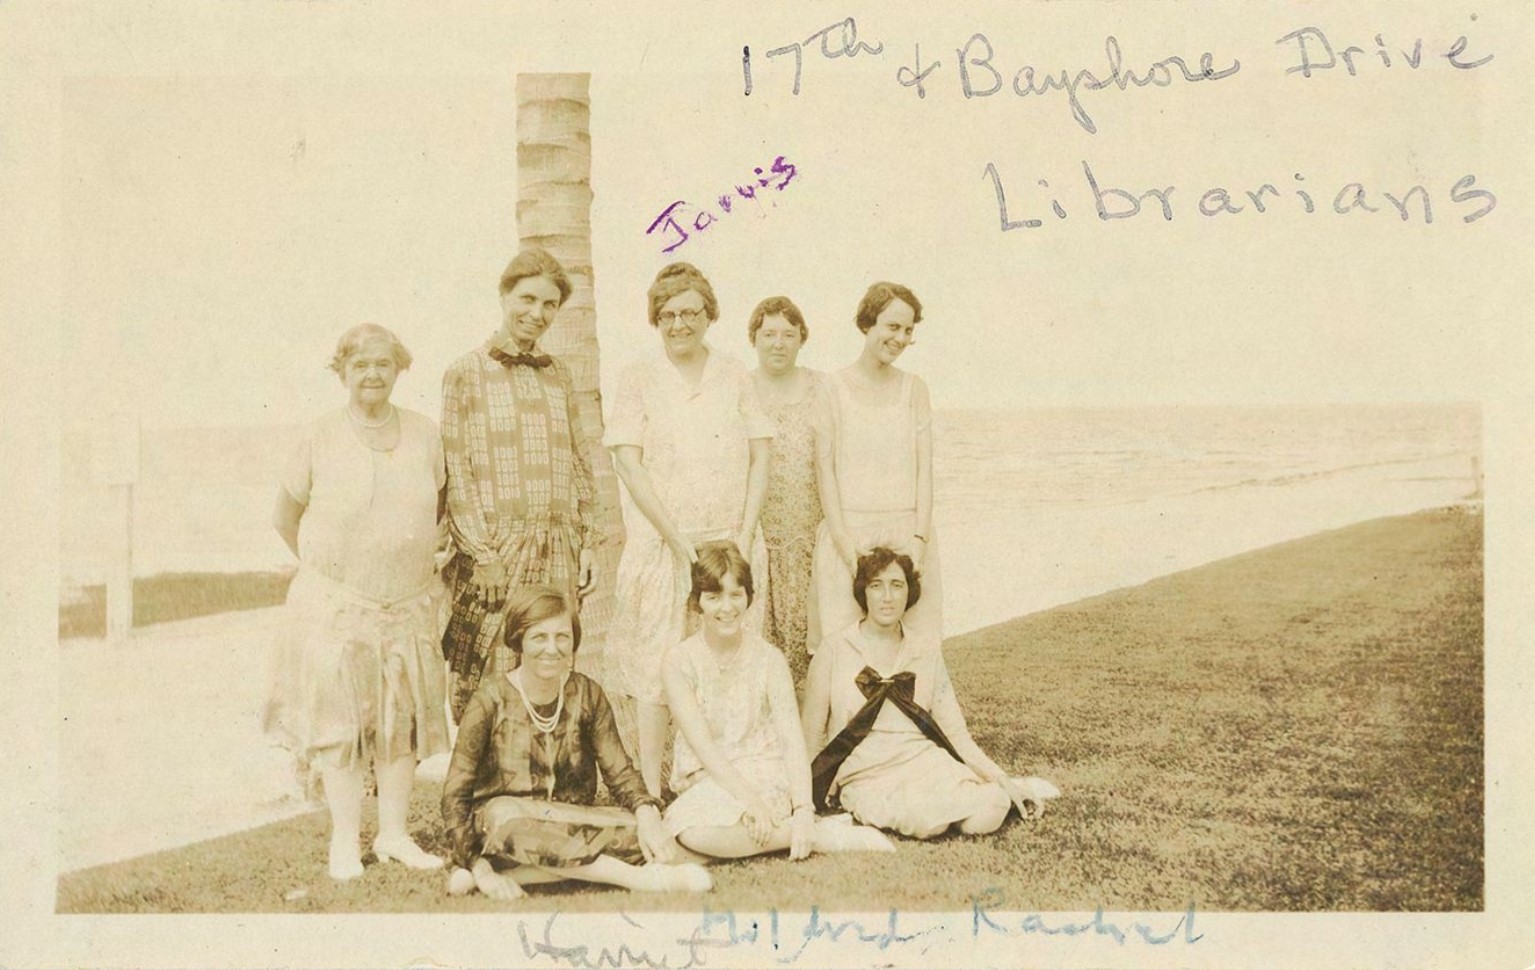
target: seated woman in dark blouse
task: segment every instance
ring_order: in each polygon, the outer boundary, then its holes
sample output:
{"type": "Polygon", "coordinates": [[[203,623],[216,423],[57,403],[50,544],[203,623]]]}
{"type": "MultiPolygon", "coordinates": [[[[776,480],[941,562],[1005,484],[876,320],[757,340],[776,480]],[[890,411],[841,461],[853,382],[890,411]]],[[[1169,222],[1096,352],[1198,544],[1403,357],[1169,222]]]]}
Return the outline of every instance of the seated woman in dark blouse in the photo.
{"type": "Polygon", "coordinates": [[[455,867],[448,890],[458,895],[475,889],[503,901],[525,895],[522,885],[568,879],[616,885],[633,890],[705,891],[712,885],[708,872],[696,864],[672,864],[682,853],[662,826],[659,802],[650,796],[622,746],[608,701],[597,683],[572,669],[573,655],[580,642],[580,621],[564,595],[551,588],[534,586],[521,589],[508,611],[504,637],[519,661],[515,669],[483,681],[469,702],[462,718],[441,804],[455,867]],[[594,805],[599,771],[618,807],[594,805]]]}

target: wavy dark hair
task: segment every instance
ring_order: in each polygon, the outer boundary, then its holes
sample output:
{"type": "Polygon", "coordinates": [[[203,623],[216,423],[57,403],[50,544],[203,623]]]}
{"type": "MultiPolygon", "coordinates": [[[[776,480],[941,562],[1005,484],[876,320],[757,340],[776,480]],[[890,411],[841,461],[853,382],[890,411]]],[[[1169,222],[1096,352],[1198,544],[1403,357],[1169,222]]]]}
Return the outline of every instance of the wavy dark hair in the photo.
{"type": "Polygon", "coordinates": [[[546,620],[565,615],[570,615],[573,638],[572,656],[580,646],[582,635],[579,611],[565,594],[549,586],[534,585],[520,588],[512,595],[507,611],[503,634],[504,642],[520,659],[523,649],[523,637],[531,627],[546,620]]]}
{"type": "Polygon", "coordinates": [[[910,557],[886,547],[876,547],[859,557],[853,581],[853,595],[860,609],[867,615],[867,587],[872,580],[892,564],[898,564],[903,571],[908,587],[906,609],[909,610],[917,604],[921,595],[921,577],[910,557]]]}
{"type": "Polygon", "coordinates": [[[749,342],[753,343],[766,317],[773,315],[781,315],[799,330],[803,342],[808,341],[809,333],[803,314],[797,306],[787,296],[773,296],[765,299],[758,303],[751,313],[747,328],[749,342]]]}
{"type": "Polygon", "coordinates": [[[718,303],[711,284],[701,271],[688,262],[676,262],[663,267],[658,273],[648,292],[648,318],[651,326],[658,326],[658,316],[663,305],[673,298],[690,290],[698,292],[703,299],[705,316],[712,322],[718,319],[719,314],[718,303]]]}
{"type": "Polygon", "coordinates": [[[559,289],[561,306],[569,299],[573,291],[573,286],[562,264],[545,250],[537,247],[530,247],[521,251],[510,262],[501,275],[498,292],[503,296],[514,288],[522,279],[540,276],[548,278],[559,289]]]}
{"type": "Polygon", "coordinates": [[[873,326],[877,318],[893,300],[899,299],[909,305],[914,313],[913,323],[921,322],[923,310],[921,302],[909,288],[900,284],[881,281],[871,285],[859,303],[855,316],[855,321],[860,332],[867,333],[873,326]]]}
{"type": "Polygon", "coordinates": [[[697,560],[691,565],[691,589],[687,603],[690,609],[699,612],[701,595],[705,593],[718,593],[722,591],[722,579],[729,574],[746,591],[749,606],[754,597],[754,587],[751,567],[733,541],[714,541],[700,544],[697,548],[697,560]]]}

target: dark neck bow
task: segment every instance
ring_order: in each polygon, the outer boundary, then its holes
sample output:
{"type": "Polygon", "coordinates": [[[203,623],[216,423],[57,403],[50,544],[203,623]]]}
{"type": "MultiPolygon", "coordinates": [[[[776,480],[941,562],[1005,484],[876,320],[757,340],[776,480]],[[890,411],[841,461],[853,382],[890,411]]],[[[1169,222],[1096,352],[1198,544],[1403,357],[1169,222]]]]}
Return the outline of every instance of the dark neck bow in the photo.
{"type": "Polygon", "coordinates": [[[842,730],[815,758],[812,766],[814,803],[820,808],[828,808],[827,795],[843,762],[867,736],[886,700],[892,703],[916,725],[923,735],[959,761],[963,761],[929,712],[914,702],[915,674],[910,671],[899,672],[888,678],[883,677],[871,667],[866,666],[855,676],[855,683],[867,701],[842,730]]]}
{"type": "Polygon", "coordinates": [[[536,369],[547,367],[552,364],[553,360],[549,355],[526,352],[511,354],[498,348],[493,348],[488,352],[492,358],[508,368],[520,365],[532,367],[536,369]]]}

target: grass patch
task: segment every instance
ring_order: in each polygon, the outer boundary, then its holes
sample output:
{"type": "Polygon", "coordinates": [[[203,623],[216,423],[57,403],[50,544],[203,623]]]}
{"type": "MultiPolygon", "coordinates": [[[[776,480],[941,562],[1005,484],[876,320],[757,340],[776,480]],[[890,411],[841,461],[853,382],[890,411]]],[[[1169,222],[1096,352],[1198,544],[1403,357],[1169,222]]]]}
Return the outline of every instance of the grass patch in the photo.
{"type": "MultiPolygon", "coordinates": [[[[990,889],[995,910],[1137,910],[1312,911],[1475,911],[1483,906],[1482,525],[1476,511],[1444,510],[1366,523],[1238,557],[950,639],[945,650],[978,742],[1005,765],[1054,778],[1065,792],[1040,822],[1010,823],[994,836],[900,843],[898,855],[760,859],[718,866],[711,909],[961,910],[990,889]]],[[[61,912],[497,912],[510,908],[476,896],[451,900],[442,893],[443,876],[372,864],[363,879],[337,887],[324,876],[326,816],[316,813],[232,836],[61,877],[57,904],[61,912]]],[[[512,909],[574,912],[698,908],[694,896],[635,897],[618,891],[572,887],[539,890],[512,909]]],[[[428,848],[444,848],[434,784],[414,793],[412,827],[428,848]]]]}
{"type": "MultiPolygon", "coordinates": [[[[163,573],[134,580],[133,626],[138,627],[226,612],[274,606],[283,603],[294,575],[292,571],[278,572],[204,573],[163,573]]],[[[105,636],[106,631],[106,596],[104,584],[81,587],[61,602],[59,612],[59,639],[105,636]]]]}

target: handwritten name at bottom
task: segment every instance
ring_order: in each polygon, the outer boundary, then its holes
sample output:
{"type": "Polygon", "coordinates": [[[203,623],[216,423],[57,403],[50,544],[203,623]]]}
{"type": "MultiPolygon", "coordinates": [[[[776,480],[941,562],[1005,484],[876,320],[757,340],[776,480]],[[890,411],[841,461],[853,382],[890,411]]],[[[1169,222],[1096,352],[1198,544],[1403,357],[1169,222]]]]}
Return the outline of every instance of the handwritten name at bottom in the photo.
{"type": "Polygon", "coordinates": [[[1067,937],[1103,940],[1106,945],[1190,946],[1205,938],[1195,930],[1196,907],[1191,903],[1183,914],[1156,926],[1139,919],[1109,916],[1102,906],[1086,920],[999,912],[1006,901],[999,890],[992,889],[972,898],[968,922],[959,914],[927,914],[932,924],[921,926],[895,908],[872,922],[835,917],[813,906],[808,915],[784,914],[773,908],[761,917],[705,909],[689,936],[663,939],[660,930],[650,932],[632,916],[623,916],[631,929],[615,942],[599,945],[575,942],[588,934],[560,926],[561,913],[544,917],[538,930],[519,920],[516,935],[529,966],[547,964],[584,970],[630,968],[678,970],[710,966],[710,955],[726,950],[747,951],[778,965],[796,965],[806,953],[824,954],[826,946],[877,953],[900,951],[919,956],[939,947],[971,944],[999,936],[1067,937]]]}

